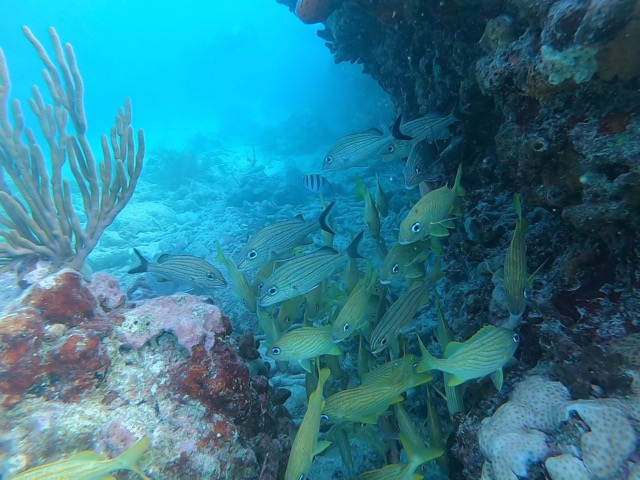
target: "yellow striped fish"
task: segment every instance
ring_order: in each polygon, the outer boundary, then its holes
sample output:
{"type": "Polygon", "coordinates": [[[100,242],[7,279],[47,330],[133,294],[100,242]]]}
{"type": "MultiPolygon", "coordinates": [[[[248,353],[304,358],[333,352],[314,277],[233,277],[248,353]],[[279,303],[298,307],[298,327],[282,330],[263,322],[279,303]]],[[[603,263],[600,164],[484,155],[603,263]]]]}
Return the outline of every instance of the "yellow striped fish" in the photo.
{"type": "Polygon", "coordinates": [[[368,265],[368,271],[366,276],[359,284],[349,297],[347,301],[341,309],[333,323],[332,330],[332,337],[335,342],[339,342],[344,340],[359,331],[367,325],[370,317],[369,312],[369,302],[377,278],[370,265],[368,265]]]}
{"type": "Polygon", "coordinates": [[[257,301],[256,296],[252,287],[242,272],[241,273],[231,259],[229,259],[225,256],[219,243],[216,242],[216,246],[217,252],[216,261],[225,264],[227,267],[227,272],[231,279],[233,292],[239,297],[250,312],[255,313],[256,311],[257,301]]]}
{"type": "Polygon", "coordinates": [[[419,361],[419,357],[411,354],[406,354],[404,357],[386,362],[367,373],[363,374],[361,378],[362,379],[361,384],[363,385],[374,384],[383,381],[387,381],[393,379],[402,369],[406,362],[410,363],[415,369],[418,365],[419,361]]]}
{"type": "Polygon", "coordinates": [[[449,188],[447,185],[426,194],[414,205],[400,225],[399,243],[406,244],[421,240],[430,236],[443,237],[449,234],[448,229],[454,228],[451,216],[451,212],[457,197],[465,195],[465,191],[460,183],[462,172],[462,166],[460,165],[457,172],[453,188],[449,188]]]}
{"type": "Polygon", "coordinates": [[[98,480],[114,478],[110,473],[120,470],[127,470],[135,473],[142,479],[149,480],[136,466],[136,462],[149,448],[150,442],[147,437],[143,437],[123,453],[112,459],[108,459],[104,455],[91,451],[84,451],[53,463],[43,465],[27,470],[11,478],[15,480],[98,480]]]}
{"type": "Polygon", "coordinates": [[[157,274],[166,279],[185,282],[206,290],[219,287],[223,287],[228,284],[220,271],[204,259],[198,257],[186,255],[175,255],[163,254],[158,258],[157,263],[151,263],[146,260],[136,248],[133,249],[141,264],[127,272],[131,274],[148,272],[157,274]]]}
{"type": "MultiPolygon", "coordinates": [[[[422,452],[420,464],[427,462],[442,456],[445,452],[443,445],[436,445],[431,437],[430,440],[430,448],[426,446],[424,438],[422,434],[401,403],[394,404],[394,411],[399,430],[404,437],[403,445],[406,449],[418,451],[422,452]]],[[[407,450],[407,456],[411,459],[407,450]]],[[[429,389],[429,384],[426,388],[429,389]]]]}
{"type": "Polygon", "coordinates": [[[258,231],[243,249],[240,255],[239,269],[244,270],[258,268],[281,255],[288,254],[296,247],[304,243],[309,235],[318,229],[318,225],[323,230],[333,234],[334,233],[326,223],[326,219],[335,202],[333,202],[324,209],[317,222],[306,222],[300,214],[292,219],[270,224],[258,231]]]}
{"type": "Polygon", "coordinates": [[[313,372],[310,361],[321,355],[342,355],[340,347],[333,342],[331,336],[331,326],[325,327],[301,327],[295,328],[283,334],[267,351],[267,356],[277,361],[290,362],[298,362],[307,372],[313,372]]]}
{"type": "Polygon", "coordinates": [[[428,178],[427,173],[432,165],[439,160],[437,149],[435,143],[424,140],[414,145],[411,150],[403,170],[405,181],[405,188],[411,189],[416,187],[428,178]]]}
{"type": "Polygon", "coordinates": [[[501,389],[503,381],[503,367],[513,356],[519,344],[519,336],[511,330],[504,328],[489,325],[482,328],[468,340],[462,343],[456,342],[450,342],[445,349],[444,358],[438,359],[431,355],[418,337],[422,354],[420,364],[417,368],[418,373],[433,370],[440,370],[449,374],[448,386],[454,386],[459,385],[469,380],[490,375],[493,382],[497,389],[501,389]]]}
{"type": "Polygon", "coordinates": [[[378,210],[369,190],[364,184],[362,180],[358,177],[356,179],[356,184],[358,192],[358,197],[364,199],[365,206],[364,207],[364,220],[371,236],[375,239],[379,239],[381,231],[381,224],[378,210]]]}
{"type": "Polygon", "coordinates": [[[375,327],[370,338],[370,349],[373,354],[378,354],[388,347],[391,342],[395,340],[404,327],[406,327],[413,318],[418,309],[428,303],[429,299],[427,293],[429,289],[433,286],[433,282],[427,281],[417,285],[410,289],[390,306],[385,314],[375,327]]]}
{"type": "Polygon", "coordinates": [[[322,166],[322,170],[339,170],[346,169],[357,166],[363,166],[363,163],[375,157],[382,145],[388,143],[391,137],[385,136],[378,129],[373,129],[368,131],[349,135],[341,138],[329,151],[324,158],[322,166]]]}
{"type": "Polygon", "coordinates": [[[505,257],[503,267],[503,282],[506,301],[510,316],[510,320],[504,325],[514,329],[519,322],[526,307],[526,289],[531,286],[536,275],[545,262],[536,269],[536,271],[529,276],[527,272],[526,239],[526,233],[527,223],[523,216],[522,212],[521,199],[519,194],[515,194],[513,200],[516,213],[518,218],[515,230],[505,257]]]}
{"type": "MultiPolygon", "coordinates": [[[[445,450],[445,445],[442,437],[443,435],[443,431],[438,413],[433,401],[431,391],[431,387],[427,384],[426,389],[427,417],[427,429],[429,437],[430,447],[445,450]]],[[[441,471],[448,477],[449,467],[446,450],[442,456],[437,458],[436,462],[441,471]]],[[[457,388],[455,387],[447,387],[445,382],[445,388],[457,388]]],[[[453,413],[449,409],[450,415],[454,416],[453,413]]]]}
{"type": "Polygon", "coordinates": [[[402,393],[409,389],[432,380],[432,376],[423,376],[415,372],[412,361],[405,359],[393,378],[384,379],[375,383],[367,384],[341,391],[327,398],[324,408],[322,412],[324,421],[335,423],[351,422],[376,423],[379,416],[392,404],[403,401],[402,393]]]}
{"type": "Polygon", "coordinates": [[[383,161],[391,161],[400,160],[407,157],[410,153],[413,146],[425,140],[432,142],[452,137],[448,127],[458,120],[453,112],[446,116],[431,112],[420,118],[407,122],[400,127],[401,133],[403,138],[397,138],[393,136],[388,137],[386,143],[383,143],[377,153],[383,161]],[[405,138],[410,136],[410,140],[405,138]]]}
{"type": "Polygon", "coordinates": [[[262,294],[259,300],[259,305],[264,307],[278,303],[290,298],[307,293],[317,287],[322,281],[330,276],[350,258],[362,258],[358,251],[358,247],[363,235],[362,231],[351,243],[345,252],[339,253],[331,247],[324,247],[312,253],[290,259],[277,268],[265,283],[262,294]]]}
{"type": "Polygon", "coordinates": [[[305,296],[299,296],[287,300],[282,303],[279,309],[277,317],[278,328],[283,332],[289,329],[292,325],[296,324],[301,312],[301,306],[305,300],[305,296]]]}
{"type": "Polygon", "coordinates": [[[401,281],[405,278],[418,278],[425,274],[424,262],[426,261],[430,244],[429,240],[424,240],[404,245],[399,243],[393,246],[385,258],[380,268],[380,283],[385,284],[401,281]]]}
{"type": "Polygon", "coordinates": [[[325,450],[332,443],[328,441],[318,441],[321,419],[321,412],[324,404],[323,391],[324,385],[330,374],[329,369],[322,369],[319,373],[317,388],[309,397],[308,404],[304,417],[293,441],[285,475],[285,480],[298,480],[305,478],[311,468],[314,456],[325,450]]]}
{"type": "Polygon", "coordinates": [[[264,283],[273,272],[278,264],[275,260],[264,264],[261,268],[259,268],[252,282],[252,287],[254,294],[257,298],[261,295],[264,283]]]}

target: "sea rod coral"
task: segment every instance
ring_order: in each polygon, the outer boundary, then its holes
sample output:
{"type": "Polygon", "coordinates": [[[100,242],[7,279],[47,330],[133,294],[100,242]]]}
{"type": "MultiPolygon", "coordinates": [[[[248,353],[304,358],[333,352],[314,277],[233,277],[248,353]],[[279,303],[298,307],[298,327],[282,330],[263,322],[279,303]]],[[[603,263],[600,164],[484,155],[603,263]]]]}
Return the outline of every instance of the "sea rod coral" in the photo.
{"type": "Polygon", "coordinates": [[[101,235],[130,200],[142,170],[145,147],[143,131],[139,129],[137,152],[135,147],[131,122],[131,107],[128,99],[118,113],[115,125],[109,134],[101,137],[102,161],[97,162],[86,135],[87,127],[83,98],[84,86],[77,66],[74,52],[70,44],[62,44],[54,28],[48,29],[55,52],[55,60],[50,57],[43,46],[27,27],[23,27],[24,34],[33,46],[44,65],[43,76],[53,104],[46,104],[37,86],[32,86],[33,96],[28,105],[38,120],[42,136],[46,142],[46,147],[39,146],[35,132],[26,126],[20,102],[16,99],[12,103],[12,119],[9,118],[8,98],[11,86],[5,54],[0,49],[0,207],[0,269],[7,269],[19,263],[39,258],[51,262],[51,270],[57,270],[65,266],[79,270],[97,243],[101,235]],[[70,183],[63,176],[63,168],[67,160],[81,196],[86,219],[82,220],[73,206],[70,183]],[[50,174],[46,164],[46,156],[50,163],[50,174]]]}

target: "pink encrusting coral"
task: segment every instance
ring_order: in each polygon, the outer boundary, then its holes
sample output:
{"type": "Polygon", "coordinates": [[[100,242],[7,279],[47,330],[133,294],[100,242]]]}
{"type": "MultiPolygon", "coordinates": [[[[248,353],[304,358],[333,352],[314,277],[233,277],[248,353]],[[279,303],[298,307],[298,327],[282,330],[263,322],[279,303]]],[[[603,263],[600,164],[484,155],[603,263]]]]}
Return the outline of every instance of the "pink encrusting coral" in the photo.
{"type": "MultiPolygon", "coordinates": [[[[283,468],[281,452],[288,448],[290,417],[281,404],[286,398],[273,396],[266,377],[252,375],[238,352],[238,346],[230,336],[232,329],[229,319],[206,298],[184,294],[147,300],[136,304],[128,303],[115,278],[104,274],[96,275],[91,283],[76,272],[68,269],[48,276],[27,275],[34,283],[0,315],[0,445],[0,470],[10,476],[41,463],[46,463],[79,450],[98,450],[112,458],[127,449],[137,437],[148,435],[152,445],[140,466],[157,479],[190,478],[247,478],[276,479],[283,468]],[[36,434],[38,442],[30,441],[36,434]]],[[[256,359],[258,355],[247,343],[243,348],[247,357],[256,359]]]]}
{"type": "Polygon", "coordinates": [[[218,306],[205,303],[204,298],[185,294],[172,295],[174,296],[153,298],[139,303],[134,309],[123,311],[121,323],[116,329],[117,336],[126,345],[137,350],[149,341],[165,332],[170,332],[174,334],[179,345],[190,353],[195,345],[202,343],[207,352],[213,347],[216,335],[225,335],[231,333],[231,328],[228,322],[222,315],[218,306]]]}

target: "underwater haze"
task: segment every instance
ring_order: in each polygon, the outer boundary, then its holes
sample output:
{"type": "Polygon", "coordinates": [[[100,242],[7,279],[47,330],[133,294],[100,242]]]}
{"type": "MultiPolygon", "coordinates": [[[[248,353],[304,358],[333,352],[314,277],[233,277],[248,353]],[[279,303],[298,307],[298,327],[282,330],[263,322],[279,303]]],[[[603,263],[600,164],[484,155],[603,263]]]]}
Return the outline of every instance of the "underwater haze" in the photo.
{"type": "Polygon", "coordinates": [[[41,68],[38,58],[22,34],[21,28],[24,24],[43,40],[48,26],[55,26],[61,38],[74,47],[86,88],[86,104],[91,135],[96,137],[110,128],[116,109],[126,96],[132,99],[135,125],[146,128],[150,146],[180,147],[197,133],[210,134],[228,141],[268,148],[276,144],[272,137],[291,135],[305,135],[293,151],[297,155],[313,153],[328,143],[327,136],[375,126],[390,115],[386,97],[375,83],[361,74],[358,66],[337,65],[313,29],[292,20],[289,12],[275,2],[254,0],[220,1],[195,0],[182,4],[167,0],[155,1],[100,0],[93,2],[65,0],[58,2],[9,0],[3,3],[3,14],[0,20],[0,42],[9,62],[13,83],[12,97],[25,100],[30,97],[30,90],[41,68]]]}
{"type": "Polygon", "coordinates": [[[640,0],[199,0],[179,2],[140,0],[4,0],[0,6],[0,480],[40,479],[247,480],[640,480],[640,0]]]}

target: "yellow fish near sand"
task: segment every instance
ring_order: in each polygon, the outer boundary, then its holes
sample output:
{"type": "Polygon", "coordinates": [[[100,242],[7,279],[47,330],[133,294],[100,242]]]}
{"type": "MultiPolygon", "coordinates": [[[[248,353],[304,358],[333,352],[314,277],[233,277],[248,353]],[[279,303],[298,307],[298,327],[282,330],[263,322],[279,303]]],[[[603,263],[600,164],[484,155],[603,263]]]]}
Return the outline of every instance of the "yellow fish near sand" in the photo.
{"type": "Polygon", "coordinates": [[[108,459],[106,456],[93,451],[84,451],[53,463],[42,465],[25,471],[13,477],[12,480],[96,480],[115,479],[110,473],[120,470],[126,470],[134,472],[142,479],[149,480],[136,466],[136,462],[149,449],[150,441],[148,437],[143,437],[123,453],[112,459],[108,459]]]}

